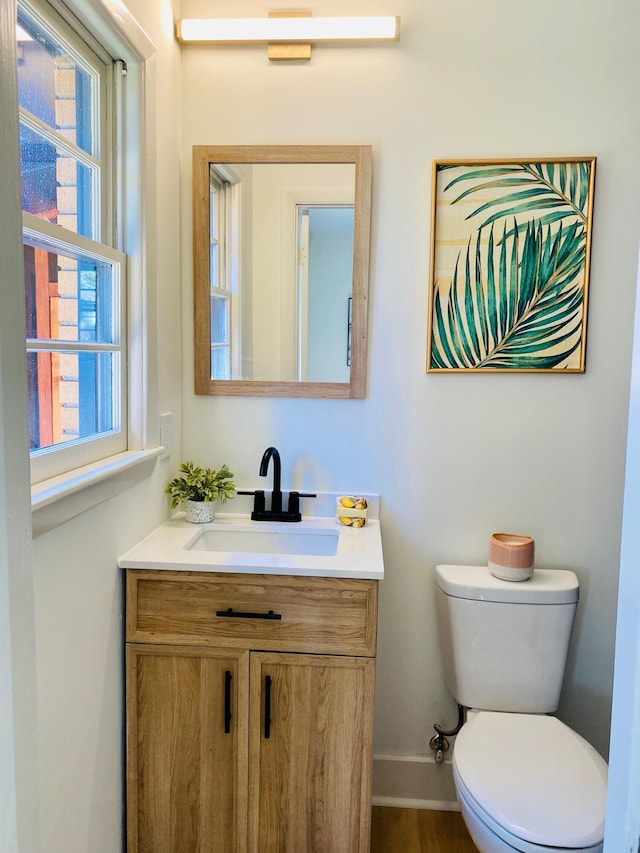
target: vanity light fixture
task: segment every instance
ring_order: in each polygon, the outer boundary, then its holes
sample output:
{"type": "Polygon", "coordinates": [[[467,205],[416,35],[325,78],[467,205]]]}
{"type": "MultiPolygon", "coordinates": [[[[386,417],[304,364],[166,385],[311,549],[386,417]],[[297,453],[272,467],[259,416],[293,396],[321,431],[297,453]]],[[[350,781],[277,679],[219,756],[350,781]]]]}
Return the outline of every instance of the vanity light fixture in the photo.
{"type": "Polygon", "coordinates": [[[275,60],[292,59],[310,59],[312,44],[323,42],[355,42],[398,41],[400,33],[400,18],[395,16],[349,17],[312,17],[310,12],[294,11],[270,12],[267,18],[185,19],[178,22],[177,37],[182,43],[235,44],[269,44],[269,59],[275,60]]]}

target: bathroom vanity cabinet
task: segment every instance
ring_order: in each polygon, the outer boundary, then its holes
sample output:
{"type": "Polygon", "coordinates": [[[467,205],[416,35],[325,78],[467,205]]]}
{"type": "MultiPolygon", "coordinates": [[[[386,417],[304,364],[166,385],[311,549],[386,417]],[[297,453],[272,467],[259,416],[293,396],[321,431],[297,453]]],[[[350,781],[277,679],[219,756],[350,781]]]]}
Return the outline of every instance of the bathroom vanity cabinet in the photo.
{"type": "Polygon", "coordinates": [[[378,580],[131,569],[127,571],[127,679],[128,853],[366,853],[370,842],[372,743],[378,580]]]}

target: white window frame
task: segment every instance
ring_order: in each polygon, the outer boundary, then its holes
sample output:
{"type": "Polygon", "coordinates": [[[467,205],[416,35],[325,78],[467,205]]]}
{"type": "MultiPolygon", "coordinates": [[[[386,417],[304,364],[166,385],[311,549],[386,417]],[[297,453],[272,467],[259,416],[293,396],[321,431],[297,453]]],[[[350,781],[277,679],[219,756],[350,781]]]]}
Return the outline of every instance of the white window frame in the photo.
{"type": "MultiPolygon", "coordinates": [[[[216,174],[212,167],[210,175],[210,296],[212,303],[214,298],[224,304],[225,316],[225,343],[213,342],[213,334],[210,342],[211,354],[211,378],[226,379],[231,378],[231,294],[227,282],[228,264],[227,258],[229,197],[228,192],[228,185],[222,177],[216,174]],[[225,354],[225,376],[213,376],[214,352],[225,354]],[[216,250],[216,265],[212,263],[212,249],[215,244],[216,250]],[[213,229],[216,222],[217,228],[213,229]]],[[[212,312],[212,334],[214,324],[212,312]]]]}
{"type": "Polygon", "coordinates": [[[91,236],[87,237],[45,219],[23,212],[23,230],[25,241],[45,250],[64,255],[67,248],[72,257],[79,253],[110,265],[113,276],[113,316],[114,346],[102,347],[97,344],[74,341],[68,345],[28,338],[27,345],[30,352],[91,352],[110,351],[112,355],[112,384],[113,428],[107,432],[36,449],[31,452],[31,481],[37,483],[127,450],[127,364],[125,307],[127,286],[125,256],[117,245],[118,224],[123,212],[118,208],[123,196],[115,187],[115,177],[123,173],[116,166],[116,135],[109,131],[113,127],[119,128],[124,119],[122,99],[118,99],[113,79],[115,60],[79,25],[71,27],[67,19],[46,0],[19,0],[18,6],[57,41],[68,46],[78,65],[96,77],[93,89],[93,134],[96,148],[95,155],[86,153],[64,139],[64,135],[46,125],[22,107],[19,108],[20,120],[25,126],[35,128],[57,148],[67,149],[75,159],[93,167],[93,207],[91,236]]]}
{"type": "Polygon", "coordinates": [[[112,271],[112,286],[114,293],[112,308],[113,343],[86,343],[74,340],[68,342],[27,338],[27,348],[29,352],[111,353],[113,360],[112,369],[117,378],[112,387],[115,396],[112,400],[114,424],[120,428],[93,436],[31,451],[31,482],[37,483],[68,471],[127,450],[126,418],[127,408],[126,353],[124,332],[126,328],[126,316],[123,286],[126,275],[126,255],[105,245],[80,236],[36,216],[23,212],[23,241],[53,253],[69,257],[81,256],[109,265],[112,271]]]}
{"type": "MultiPolygon", "coordinates": [[[[215,344],[210,340],[210,370],[212,379],[237,379],[242,377],[241,296],[240,280],[241,272],[241,232],[240,228],[241,206],[241,182],[245,172],[239,165],[217,164],[210,169],[210,216],[213,210],[213,192],[214,188],[219,200],[218,209],[218,254],[217,287],[210,281],[210,294],[227,301],[227,344],[215,344]],[[213,351],[225,349],[227,353],[227,375],[223,377],[213,377],[213,351]]],[[[214,240],[210,226],[210,241],[214,240]]]]}
{"type": "Polygon", "coordinates": [[[72,15],[98,40],[108,55],[119,58],[126,69],[127,91],[124,106],[125,120],[116,146],[124,155],[116,167],[124,176],[124,194],[120,206],[125,214],[117,225],[119,244],[127,256],[128,291],[126,300],[128,357],[128,449],[53,477],[32,486],[33,535],[50,529],[150,475],[157,458],[162,452],[155,429],[158,417],[155,318],[156,299],[154,254],[156,246],[156,231],[153,217],[146,216],[147,189],[154,182],[155,120],[154,114],[156,94],[155,47],[122,0],[49,0],[50,5],[59,13],[72,15]]]}

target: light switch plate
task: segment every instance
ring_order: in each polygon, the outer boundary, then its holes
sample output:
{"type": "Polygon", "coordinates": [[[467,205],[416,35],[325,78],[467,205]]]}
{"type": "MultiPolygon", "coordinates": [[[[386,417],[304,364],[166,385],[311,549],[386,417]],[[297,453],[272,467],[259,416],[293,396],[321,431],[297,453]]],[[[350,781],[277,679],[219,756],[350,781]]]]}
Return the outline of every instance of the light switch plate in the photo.
{"type": "Polygon", "coordinates": [[[166,459],[171,455],[172,447],[172,412],[168,412],[160,414],[160,445],[164,447],[164,450],[159,459],[166,459]]]}

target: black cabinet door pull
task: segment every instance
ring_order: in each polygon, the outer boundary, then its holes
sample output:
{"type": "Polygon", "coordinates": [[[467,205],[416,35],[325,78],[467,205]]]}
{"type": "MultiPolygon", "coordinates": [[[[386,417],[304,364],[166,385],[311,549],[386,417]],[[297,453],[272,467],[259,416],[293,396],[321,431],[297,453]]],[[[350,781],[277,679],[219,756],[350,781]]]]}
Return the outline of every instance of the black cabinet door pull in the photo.
{"type": "Polygon", "coordinates": [[[271,694],[272,678],[268,674],[265,678],[265,707],[264,730],[264,735],[265,739],[270,739],[271,717],[271,694]]]}
{"type": "Polygon", "coordinates": [[[216,616],[226,618],[239,618],[254,619],[277,620],[282,620],[282,615],[271,610],[265,613],[234,611],[232,607],[226,610],[220,610],[216,611],[216,616]]]}
{"type": "Polygon", "coordinates": [[[231,671],[227,670],[225,672],[225,694],[224,717],[224,733],[230,733],[231,729],[231,720],[232,716],[231,711],[231,693],[232,675],[231,671]]]}

